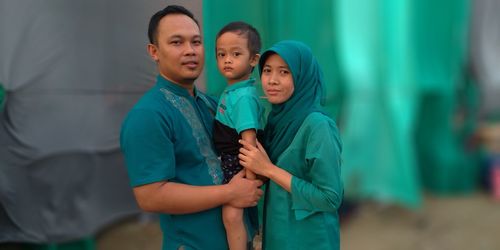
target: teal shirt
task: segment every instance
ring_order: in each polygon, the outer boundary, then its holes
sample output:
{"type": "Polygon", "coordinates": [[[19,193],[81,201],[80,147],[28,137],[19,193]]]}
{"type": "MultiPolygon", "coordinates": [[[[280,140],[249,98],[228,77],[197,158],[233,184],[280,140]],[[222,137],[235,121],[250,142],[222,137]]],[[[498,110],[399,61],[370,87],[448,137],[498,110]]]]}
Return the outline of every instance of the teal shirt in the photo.
{"type": "Polygon", "coordinates": [[[307,116],[297,133],[292,142],[278,158],[276,165],[292,174],[291,193],[288,192],[274,182],[270,181],[267,188],[264,207],[264,224],[263,249],[267,250],[296,249],[333,249],[338,250],[340,246],[339,220],[337,210],[341,204],[343,193],[343,187],[340,176],[341,168],[341,143],[336,125],[333,120],[318,112],[314,112],[307,116]]]}
{"type": "Polygon", "coordinates": [[[221,95],[217,108],[216,119],[225,125],[236,130],[238,134],[245,130],[249,129],[262,130],[263,128],[263,109],[260,104],[257,91],[254,85],[255,79],[250,79],[227,86],[221,95]]]}
{"type": "MultiPolygon", "coordinates": [[[[195,97],[191,96],[187,90],[158,76],[156,85],[145,94],[132,109],[123,122],[120,141],[122,150],[124,154],[130,181],[133,187],[166,180],[174,182],[200,186],[221,184],[222,180],[222,174],[219,161],[213,149],[212,138],[213,115],[216,105],[214,101],[195,89],[195,97]]],[[[160,214],[160,221],[164,238],[163,249],[178,249],[181,245],[186,249],[227,249],[226,236],[221,215],[221,207],[191,214],[180,215],[160,214]]]]}
{"type": "Polygon", "coordinates": [[[219,99],[215,118],[216,120],[214,127],[214,136],[213,138],[218,154],[223,153],[237,155],[241,146],[238,141],[241,137],[242,132],[249,129],[254,129],[259,137],[262,133],[263,125],[263,118],[264,110],[259,101],[257,91],[254,85],[255,79],[250,79],[242,81],[227,86],[219,99]]]}

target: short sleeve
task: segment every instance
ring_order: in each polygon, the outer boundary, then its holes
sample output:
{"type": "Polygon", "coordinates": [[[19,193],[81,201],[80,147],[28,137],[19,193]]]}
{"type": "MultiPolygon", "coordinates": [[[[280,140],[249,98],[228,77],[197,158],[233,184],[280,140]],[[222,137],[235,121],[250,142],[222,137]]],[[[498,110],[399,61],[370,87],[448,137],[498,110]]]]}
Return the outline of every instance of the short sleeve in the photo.
{"type": "Polygon", "coordinates": [[[233,109],[231,115],[231,119],[238,134],[245,130],[250,129],[254,129],[258,130],[263,128],[260,121],[260,108],[258,100],[254,97],[250,95],[244,95],[239,98],[234,104],[233,109]]]}
{"type": "Polygon", "coordinates": [[[122,126],[120,138],[121,149],[124,154],[131,186],[137,186],[170,179],[175,176],[175,159],[170,130],[168,125],[158,112],[152,110],[142,109],[134,109],[129,113],[122,126]]]}

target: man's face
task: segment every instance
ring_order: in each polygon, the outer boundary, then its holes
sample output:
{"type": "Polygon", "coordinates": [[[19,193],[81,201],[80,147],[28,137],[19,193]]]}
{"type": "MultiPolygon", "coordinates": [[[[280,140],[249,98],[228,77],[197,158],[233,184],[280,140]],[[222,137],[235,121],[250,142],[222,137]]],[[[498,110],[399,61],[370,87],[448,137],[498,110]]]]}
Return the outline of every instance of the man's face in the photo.
{"type": "Polygon", "coordinates": [[[180,14],[170,14],[161,19],[158,26],[157,39],[156,44],[152,45],[148,45],[148,50],[151,56],[158,64],[160,74],[167,79],[181,85],[189,85],[193,84],[194,80],[198,78],[202,70],[204,62],[204,50],[199,27],[190,17],[180,14]]]}

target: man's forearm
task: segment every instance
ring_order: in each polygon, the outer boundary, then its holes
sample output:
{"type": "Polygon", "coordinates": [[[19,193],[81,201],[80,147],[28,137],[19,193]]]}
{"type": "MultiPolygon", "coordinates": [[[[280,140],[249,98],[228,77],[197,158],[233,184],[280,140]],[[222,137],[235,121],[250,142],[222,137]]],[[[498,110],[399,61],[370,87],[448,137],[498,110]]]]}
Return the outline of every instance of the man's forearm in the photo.
{"type": "Polygon", "coordinates": [[[142,209],[149,212],[156,212],[172,214],[185,214],[198,212],[216,207],[229,202],[232,196],[232,193],[228,185],[200,186],[195,186],[171,182],[157,182],[133,188],[137,202],[142,209]]]}

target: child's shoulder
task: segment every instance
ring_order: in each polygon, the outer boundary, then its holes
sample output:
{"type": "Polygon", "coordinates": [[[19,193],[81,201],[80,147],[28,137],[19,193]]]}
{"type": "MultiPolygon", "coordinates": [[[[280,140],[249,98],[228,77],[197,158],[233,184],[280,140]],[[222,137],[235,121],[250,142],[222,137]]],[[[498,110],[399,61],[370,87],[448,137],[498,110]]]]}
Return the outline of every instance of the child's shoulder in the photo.
{"type": "Polygon", "coordinates": [[[247,96],[245,95],[251,96],[255,95],[257,92],[256,87],[252,85],[246,85],[248,86],[243,86],[235,89],[232,91],[234,95],[243,96],[247,96]]]}

